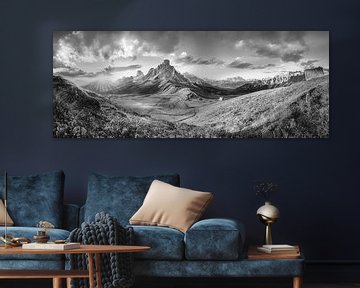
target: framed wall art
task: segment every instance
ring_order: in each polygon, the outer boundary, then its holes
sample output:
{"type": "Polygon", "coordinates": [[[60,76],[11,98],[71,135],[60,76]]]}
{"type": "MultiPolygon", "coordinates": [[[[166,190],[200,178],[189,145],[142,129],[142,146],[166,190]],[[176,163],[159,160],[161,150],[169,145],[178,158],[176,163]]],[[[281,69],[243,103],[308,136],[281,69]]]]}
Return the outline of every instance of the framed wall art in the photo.
{"type": "Polygon", "coordinates": [[[53,33],[53,136],[57,138],[327,138],[329,134],[329,31],[58,31],[53,33]]]}

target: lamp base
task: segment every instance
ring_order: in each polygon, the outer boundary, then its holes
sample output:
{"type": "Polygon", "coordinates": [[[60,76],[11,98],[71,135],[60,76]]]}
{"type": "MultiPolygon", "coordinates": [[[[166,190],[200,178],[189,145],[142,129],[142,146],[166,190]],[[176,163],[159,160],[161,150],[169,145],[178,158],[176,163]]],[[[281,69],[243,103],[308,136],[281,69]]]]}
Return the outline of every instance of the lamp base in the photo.
{"type": "Polygon", "coordinates": [[[267,225],[266,223],[265,232],[265,237],[264,241],[266,245],[272,245],[272,240],[271,225],[269,222],[267,225]]]}

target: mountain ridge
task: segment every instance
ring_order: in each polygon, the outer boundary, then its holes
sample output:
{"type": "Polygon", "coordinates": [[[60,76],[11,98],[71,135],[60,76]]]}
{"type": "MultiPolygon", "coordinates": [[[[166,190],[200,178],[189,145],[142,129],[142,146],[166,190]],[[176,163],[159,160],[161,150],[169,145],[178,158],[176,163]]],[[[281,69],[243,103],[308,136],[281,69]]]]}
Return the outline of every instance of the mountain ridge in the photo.
{"type": "Polygon", "coordinates": [[[185,100],[198,99],[223,99],[231,98],[258,91],[280,87],[286,87],[302,81],[306,81],[311,77],[319,77],[324,75],[322,67],[306,69],[305,71],[292,71],[264,79],[248,81],[239,76],[230,78],[223,80],[214,80],[206,78],[201,78],[189,73],[180,73],[171,65],[169,60],[166,59],[156,67],[150,69],[145,75],[138,69],[137,75],[123,78],[118,80],[116,84],[107,86],[109,89],[99,87],[98,83],[89,84],[83,87],[98,93],[106,93],[114,95],[131,94],[174,94],[179,93],[185,96],[185,100]]]}

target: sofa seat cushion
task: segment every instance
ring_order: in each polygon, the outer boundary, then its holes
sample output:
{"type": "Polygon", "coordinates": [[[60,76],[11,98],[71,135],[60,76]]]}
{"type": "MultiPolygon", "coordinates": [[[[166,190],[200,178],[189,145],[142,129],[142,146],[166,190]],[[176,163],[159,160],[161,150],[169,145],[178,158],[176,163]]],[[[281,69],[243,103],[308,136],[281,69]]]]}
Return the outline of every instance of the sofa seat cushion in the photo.
{"type": "Polygon", "coordinates": [[[150,246],[151,248],[148,252],[134,253],[135,259],[167,260],[182,260],[184,257],[184,234],[181,232],[175,229],[165,227],[151,226],[131,226],[134,230],[134,245],[150,246]]]}
{"type": "MultiPolygon", "coordinates": [[[[21,255],[12,255],[0,255],[0,260],[60,260],[64,259],[64,255],[25,255],[27,254],[21,255]]],[[[32,240],[33,236],[41,229],[36,227],[20,227],[15,226],[15,227],[7,227],[7,233],[15,237],[24,237],[32,240]]],[[[61,229],[50,229],[46,232],[50,237],[50,241],[67,239],[70,233],[69,231],[61,229]]],[[[0,235],[4,235],[5,231],[4,227],[0,227],[0,235]]]]}
{"type": "Polygon", "coordinates": [[[202,220],[194,224],[187,232],[185,236],[185,258],[188,260],[234,260],[238,259],[242,251],[245,238],[245,231],[242,224],[234,220],[228,219],[222,219],[210,219],[202,220]]]}
{"type": "MultiPolygon", "coordinates": [[[[46,173],[28,176],[8,176],[8,212],[16,226],[32,227],[36,226],[39,221],[47,221],[53,224],[57,228],[62,227],[63,205],[64,179],[64,173],[60,171],[46,173]]],[[[0,195],[4,195],[3,185],[0,185],[0,195]]],[[[3,183],[3,176],[0,176],[0,183],[3,183]]]]}
{"type": "Polygon", "coordinates": [[[171,175],[165,175],[141,177],[137,177],[109,176],[96,174],[92,174],[89,176],[87,197],[84,207],[84,221],[89,222],[93,221],[96,213],[105,212],[115,217],[121,225],[125,226],[129,224],[129,220],[134,213],[140,208],[151,184],[156,179],[179,187],[179,175],[175,174],[171,175]]]}

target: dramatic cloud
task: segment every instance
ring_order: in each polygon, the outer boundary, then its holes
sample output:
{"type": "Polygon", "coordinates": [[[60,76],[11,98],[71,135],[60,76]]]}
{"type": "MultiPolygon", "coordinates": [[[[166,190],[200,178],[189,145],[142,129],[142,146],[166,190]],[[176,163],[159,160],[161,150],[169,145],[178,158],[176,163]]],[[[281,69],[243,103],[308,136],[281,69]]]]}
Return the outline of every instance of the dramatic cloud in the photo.
{"type": "Polygon", "coordinates": [[[76,67],[76,62],[77,64],[80,60],[80,56],[78,52],[72,46],[60,39],[58,43],[54,44],[54,48],[56,52],[54,50],[53,59],[53,65],[55,68],[60,67],[76,67]]]}
{"type": "Polygon", "coordinates": [[[78,76],[79,81],[90,81],[91,79],[79,79],[82,77],[94,77],[98,75],[110,75],[112,80],[116,80],[116,77],[132,76],[133,71],[125,71],[123,67],[131,68],[132,64],[141,65],[141,70],[146,71],[155,67],[165,59],[170,59],[181,73],[188,72],[198,76],[219,79],[237,76],[237,72],[248,78],[261,78],[266,73],[274,74],[279,73],[279,69],[291,71],[316,65],[329,66],[328,59],[329,32],[325,31],[61,31],[53,33],[53,63],[54,73],[60,72],[78,76]],[[110,66],[108,72],[104,67],[110,66]],[[311,62],[316,58],[318,62],[311,62]]]}
{"type": "Polygon", "coordinates": [[[309,48],[304,39],[306,33],[302,31],[288,32],[281,32],[273,31],[271,32],[256,32],[247,35],[245,34],[242,39],[237,41],[235,44],[235,48],[240,49],[246,48],[253,52],[257,56],[269,58],[278,58],[285,62],[299,62],[303,58],[305,53],[309,50],[309,48]]]}
{"type": "Polygon", "coordinates": [[[137,64],[136,65],[122,66],[109,66],[103,69],[105,70],[102,71],[98,73],[108,74],[111,74],[115,72],[120,72],[128,70],[132,70],[139,69],[143,66],[137,64]]]}
{"type": "Polygon", "coordinates": [[[254,50],[257,55],[269,58],[280,58],[284,62],[298,62],[302,59],[304,54],[308,49],[306,45],[298,43],[287,43],[289,42],[283,43],[257,43],[251,42],[247,44],[250,49],[254,50]]]}
{"type": "Polygon", "coordinates": [[[93,77],[96,75],[93,73],[88,73],[80,69],[71,67],[63,67],[59,68],[54,68],[54,73],[55,75],[59,75],[67,77],[93,77]]]}
{"type": "Polygon", "coordinates": [[[239,59],[235,59],[234,61],[229,64],[228,63],[228,67],[232,68],[245,69],[250,68],[253,64],[247,62],[243,62],[239,59]]]}
{"type": "Polygon", "coordinates": [[[316,67],[313,65],[318,62],[319,62],[319,60],[313,59],[309,60],[308,60],[300,63],[300,65],[306,69],[312,68],[316,67]]]}
{"type": "Polygon", "coordinates": [[[270,64],[272,63],[261,65],[255,65],[251,63],[241,61],[241,58],[237,57],[236,59],[227,65],[227,67],[231,68],[244,69],[254,69],[252,70],[260,69],[264,69],[277,66],[274,64],[270,64]]]}
{"type": "Polygon", "coordinates": [[[130,65],[128,66],[109,66],[100,71],[94,73],[92,72],[86,72],[80,69],[69,67],[54,68],[54,70],[55,74],[70,77],[87,77],[91,78],[96,77],[102,75],[112,75],[117,72],[123,72],[123,71],[139,69],[143,66],[139,65],[130,65]]]}
{"type": "Polygon", "coordinates": [[[70,66],[66,66],[62,60],[61,62],[58,58],[54,57],[53,58],[53,66],[54,70],[56,68],[67,68],[70,66]]]}
{"type": "Polygon", "coordinates": [[[137,39],[142,43],[146,43],[146,45],[150,51],[147,52],[162,53],[166,54],[173,53],[176,49],[177,45],[179,44],[181,33],[174,31],[132,31],[134,32],[129,32],[131,36],[137,39]]]}
{"type": "Polygon", "coordinates": [[[175,62],[178,63],[182,63],[190,65],[221,65],[225,63],[225,62],[221,60],[216,58],[207,59],[197,58],[192,57],[194,56],[189,55],[185,52],[182,52],[179,56],[175,57],[175,62]]]}
{"type": "Polygon", "coordinates": [[[132,59],[136,58],[132,50],[140,49],[138,48],[139,43],[132,39],[126,39],[116,38],[112,32],[79,32],[79,31],[68,34],[58,38],[55,32],[54,37],[59,39],[54,40],[54,65],[60,65],[60,63],[67,67],[75,67],[80,63],[92,63],[101,60],[108,60],[112,62],[118,59],[132,59]]]}
{"type": "Polygon", "coordinates": [[[153,32],[135,32],[101,31],[75,31],[71,32],[55,32],[53,37],[54,63],[56,62],[56,66],[74,67],[79,63],[91,63],[100,60],[107,61],[113,64],[119,60],[136,60],[138,55],[147,56],[152,56],[164,53],[172,53],[178,43],[179,39],[179,34],[165,31],[161,32],[157,31],[153,32]]]}
{"type": "Polygon", "coordinates": [[[252,66],[251,69],[264,69],[272,67],[276,67],[276,65],[274,64],[268,63],[270,64],[258,65],[252,66]]]}

